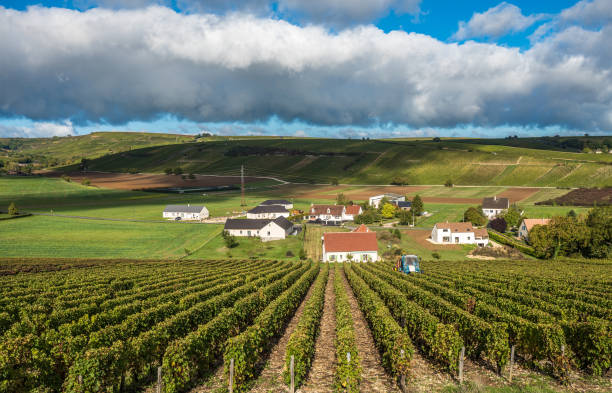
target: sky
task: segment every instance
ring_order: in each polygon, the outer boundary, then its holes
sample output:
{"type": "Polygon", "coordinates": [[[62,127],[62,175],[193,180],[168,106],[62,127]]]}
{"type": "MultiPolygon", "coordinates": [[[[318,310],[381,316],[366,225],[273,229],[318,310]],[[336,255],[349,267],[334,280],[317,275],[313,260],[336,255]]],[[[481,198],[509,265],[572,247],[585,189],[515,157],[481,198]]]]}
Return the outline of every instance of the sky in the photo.
{"type": "Polygon", "coordinates": [[[78,135],[107,130],[164,132],[192,134],[206,132],[221,135],[287,135],[340,138],[438,136],[488,137],[556,135],[612,135],[612,0],[542,0],[538,1],[346,0],[0,0],[0,137],[34,137],[78,135]]]}

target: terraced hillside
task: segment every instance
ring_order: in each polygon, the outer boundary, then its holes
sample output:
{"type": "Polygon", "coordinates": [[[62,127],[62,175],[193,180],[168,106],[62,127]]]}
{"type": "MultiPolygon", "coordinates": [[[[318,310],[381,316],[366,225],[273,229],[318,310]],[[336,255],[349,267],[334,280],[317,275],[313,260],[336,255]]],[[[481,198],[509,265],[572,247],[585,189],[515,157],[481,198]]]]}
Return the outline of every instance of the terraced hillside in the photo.
{"type": "Polygon", "coordinates": [[[161,173],[167,168],[181,167],[184,171],[204,174],[239,175],[240,166],[244,164],[249,175],[277,177],[290,182],[321,183],[335,182],[358,184],[443,184],[450,178],[455,184],[474,185],[536,186],[556,186],[569,187],[609,185],[612,181],[612,154],[593,154],[542,150],[444,140],[437,142],[430,140],[391,141],[387,140],[347,140],[259,138],[253,139],[213,141],[150,147],[106,155],[93,160],[90,165],[90,170],[123,172],[128,168],[134,168],[140,171],[161,173]]]}

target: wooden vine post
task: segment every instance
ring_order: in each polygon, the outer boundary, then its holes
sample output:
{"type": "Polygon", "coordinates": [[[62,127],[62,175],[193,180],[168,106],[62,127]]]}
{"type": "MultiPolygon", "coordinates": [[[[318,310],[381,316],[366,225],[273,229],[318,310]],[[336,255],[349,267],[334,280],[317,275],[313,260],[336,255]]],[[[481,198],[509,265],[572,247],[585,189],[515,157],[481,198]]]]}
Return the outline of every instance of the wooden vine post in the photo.
{"type": "Polygon", "coordinates": [[[460,384],[463,383],[464,375],[463,376],[464,361],[465,351],[465,347],[463,346],[460,353],[459,362],[459,382],[460,384]]]}
{"type": "Polygon", "coordinates": [[[510,358],[509,371],[509,380],[511,383],[512,379],[513,373],[513,368],[515,353],[515,345],[512,345],[511,350],[510,358]]]}
{"type": "Polygon", "coordinates": [[[162,393],[162,367],[160,366],[158,366],[157,371],[157,388],[156,392],[158,393],[162,393]]]}
{"type": "Polygon", "coordinates": [[[233,388],[234,370],[234,361],[233,357],[230,361],[229,380],[229,393],[233,393],[233,388]]]}
{"type": "MultiPolygon", "coordinates": [[[[347,364],[350,365],[351,357],[351,356],[350,352],[347,352],[347,364]]],[[[349,385],[349,376],[347,374],[346,388],[348,392],[350,390],[349,385]]]]}
{"type": "Polygon", "coordinates": [[[294,355],[291,355],[290,364],[290,374],[291,380],[290,391],[291,393],[295,393],[295,389],[294,370],[294,355]]]}

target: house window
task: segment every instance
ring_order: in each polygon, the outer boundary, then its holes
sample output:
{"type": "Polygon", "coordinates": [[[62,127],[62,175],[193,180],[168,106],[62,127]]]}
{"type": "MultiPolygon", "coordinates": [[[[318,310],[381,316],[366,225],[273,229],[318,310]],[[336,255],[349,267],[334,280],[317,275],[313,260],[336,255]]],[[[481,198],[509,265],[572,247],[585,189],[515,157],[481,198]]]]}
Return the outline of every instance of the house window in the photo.
{"type": "Polygon", "coordinates": [[[269,232],[268,230],[267,235],[270,236],[270,231],[269,232]]]}
{"type": "Polygon", "coordinates": [[[443,237],[443,242],[450,242],[450,237],[443,237]]]}
{"type": "Polygon", "coordinates": [[[251,231],[249,231],[251,230],[247,231],[247,236],[251,236],[251,231]]]}
{"type": "Polygon", "coordinates": [[[467,240],[470,240],[470,236],[467,236],[467,240]]]}
{"type": "Polygon", "coordinates": [[[455,243],[459,243],[459,237],[455,237],[455,243]]]}
{"type": "Polygon", "coordinates": [[[330,255],[329,260],[334,261],[335,261],[336,257],[335,255],[330,255]]]}

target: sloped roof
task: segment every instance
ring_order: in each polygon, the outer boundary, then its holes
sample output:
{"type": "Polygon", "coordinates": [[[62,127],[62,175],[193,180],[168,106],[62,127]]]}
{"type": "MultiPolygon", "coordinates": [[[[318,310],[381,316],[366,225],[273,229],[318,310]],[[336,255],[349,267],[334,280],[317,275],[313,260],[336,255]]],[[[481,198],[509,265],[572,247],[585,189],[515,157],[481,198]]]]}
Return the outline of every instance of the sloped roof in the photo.
{"type": "Polygon", "coordinates": [[[261,201],[260,205],[287,205],[292,204],[290,201],[286,200],[267,200],[262,202],[261,201]]]}
{"type": "Polygon", "coordinates": [[[271,219],[227,219],[225,223],[224,230],[260,230],[272,221],[271,219]]]}
{"type": "Polygon", "coordinates": [[[287,211],[284,206],[278,205],[260,205],[248,211],[248,213],[254,214],[269,213],[286,213],[287,211]]]}
{"type": "Polygon", "coordinates": [[[488,234],[488,230],[487,232],[486,228],[474,228],[474,234],[476,238],[482,238],[484,239],[489,237],[488,234]]]}
{"type": "Polygon", "coordinates": [[[510,204],[509,205],[509,200],[508,198],[486,197],[484,198],[483,199],[482,208],[485,209],[508,209],[510,204]]]}
{"type": "Polygon", "coordinates": [[[384,193],[386,194],[382,194],[376,195],[370,198],[382,198],[386,197],[389,199],[393,199],[404,198],[405,196],[400,194],[394,193],[384,193]]]}
{"type": "Polygon", "coordinates": [[[376,237],[376,233],[372,232],[360,233],[362,232],[333,232],[324,234],[324,243],[326,252],[349,252],[372,251],[378,251],[378,245],[376,237]]]}
{"type": "Polygon", "coordinates": [[[547,218],[543,218],[541,219],[524,219],[523,222],[525,224],[527,231],[529,231],[536,225],[547,225],[550,223],[551,219],[547,218]]]}
{"type": "Polygon", "coordinates": [[[200,213],[205,207],[206,206],[200,205],[167,205],[164,210],[164,212],[189,213],[200,213]]]}
{"type": "Polygon", "coordinates": [[[344,208],[346,208],[346,212],[345,213],[349,215],[356,215],[360,214],[361,206],[359,205],[348,205],[344,208]]]}
{"type": "Polygon", "coordinates": [[[342,205],[312,205],[309,211],[310,214],[319,215],[325,215],[330,214],[336,216],[341,216],[343,211],[345,207],[342,205]],[[329,208],[329,212],[328,214],[328,210],[329,208]]]}
{"type": "Polygon", "coordinates": [[[401,208],[411,207],[412,202],[410,201],[396,201],[392,203],[398,207],[401,208]]]}
{"type": "Polygon", "coordinates": [[[274,223],[278,225],[285,230],[287,230],[293,227],[293,223],[285,218],[284,216],[281,216],[273,220],[274,223]]]}
{"type": "Polygon", "coordinates": [[[366,225],[362,224],[351,232],[356,233],[365,233],[370,232],[369,228],[366,225]]]}
{"type": "Polygon", "coordinates": [[[439,229],[450,229],[451,232],[456,233],[474,232],[474,228],[470,222],[445,222],[441,223],[436,223],[435,226],[439,229]]]}

